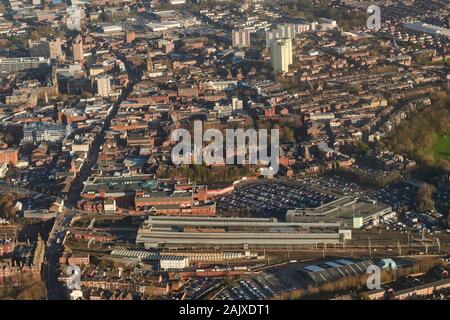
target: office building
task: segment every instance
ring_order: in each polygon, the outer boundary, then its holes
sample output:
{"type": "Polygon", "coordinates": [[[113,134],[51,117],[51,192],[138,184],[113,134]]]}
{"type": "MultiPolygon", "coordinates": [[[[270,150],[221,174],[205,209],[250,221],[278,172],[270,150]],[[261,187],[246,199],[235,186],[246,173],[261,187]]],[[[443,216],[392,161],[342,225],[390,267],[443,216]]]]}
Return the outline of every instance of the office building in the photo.
{"type": "Polygon", "coordinates": [[[27,57],[25,58],[0,58],[0,72],[15,72],[24,70],[29,69],[33,69],[41,67],[50,65],[50,60],[43,57],[27,57]]]}
{"type": "Polygon", "coordinates": [[[59,125],[55,125],[50,123],[43,122],[41,123],[33,123],[24,125],[22,143],[38,143],[43,141],[52,142],[60,141],[64,139],[69,132],[68,130],[70,127],[66,128],[66,126],[59,125]]]}

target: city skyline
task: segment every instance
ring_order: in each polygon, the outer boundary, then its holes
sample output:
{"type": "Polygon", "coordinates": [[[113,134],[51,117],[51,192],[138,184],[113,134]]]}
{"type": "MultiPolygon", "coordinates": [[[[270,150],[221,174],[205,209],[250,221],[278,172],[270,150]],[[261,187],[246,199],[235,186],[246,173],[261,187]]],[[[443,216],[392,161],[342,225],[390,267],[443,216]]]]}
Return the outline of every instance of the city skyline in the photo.
{"type": "Polygon", "coordinates": [[[279,300],[447,300],[450,296],[449,260],[450,256],[450,51],[449,2],[444,0],[370,1],[255,0],[227,1],[163,0],[114,0],[70,1],[0,0],[0,300],[171,300],[178,305],[173,311],[182,316],[269,315],[279,300]],[[240,305],[229,310],[211,308],[206,299],[225,306],[237,299],[240,305]]]}

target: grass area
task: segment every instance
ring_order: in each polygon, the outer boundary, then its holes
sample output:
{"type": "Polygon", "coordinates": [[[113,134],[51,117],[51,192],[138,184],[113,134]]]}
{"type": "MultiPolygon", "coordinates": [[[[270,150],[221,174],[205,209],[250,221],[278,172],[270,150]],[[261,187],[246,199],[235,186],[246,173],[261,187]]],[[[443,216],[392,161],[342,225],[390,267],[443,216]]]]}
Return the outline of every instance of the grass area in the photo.
{"type": "Polygon", "coordinates": [[[450,158],[450,135],[445,135],[447,136],[437,136],[432,146],[432,150],[434,159],[435,161],[439,160],[444,159],[444,160],[450,158]]]}

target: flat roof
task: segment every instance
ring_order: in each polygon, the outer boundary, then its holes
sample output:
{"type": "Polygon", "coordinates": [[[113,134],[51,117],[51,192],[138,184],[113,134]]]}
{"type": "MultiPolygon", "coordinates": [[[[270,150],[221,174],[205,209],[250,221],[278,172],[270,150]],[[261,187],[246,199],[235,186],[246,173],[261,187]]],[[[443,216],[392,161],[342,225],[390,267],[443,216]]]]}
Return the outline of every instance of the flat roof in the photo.
{"type": "Polygon", "coordinates": [[[379,203],[373,200],[350,196],[346,196],[314,208],[303,208],[288,210],[287,215],[297,215],[306,219],[308,218],[321,217],[341,219],[347,219],[360,216],[366,218],[383,211],[392,208],[388,205],[379,203]]]}
{"type": "Polygon", "coordinates": [[[299,227],[339,227],[340,223],[330,222],[279,222],[275,219],[243,218],[213,217],[204,217],[200,218],[190,217],[168,216],[151,216],[146,220],[145,224],[150,225],[162,225],[185,226],[226,226],[249,227],[269,227],[275,230],[280,230],[280,228],[299,227]]]}

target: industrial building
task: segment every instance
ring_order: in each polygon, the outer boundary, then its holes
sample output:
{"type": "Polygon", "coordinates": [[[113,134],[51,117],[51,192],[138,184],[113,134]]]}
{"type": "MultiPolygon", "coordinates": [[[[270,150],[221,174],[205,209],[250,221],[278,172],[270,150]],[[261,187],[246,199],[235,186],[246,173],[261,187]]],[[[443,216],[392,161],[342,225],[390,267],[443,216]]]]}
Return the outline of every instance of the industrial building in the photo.
{"type": "Polygon", "coordinates": [[[166,247],[183,248],[238,248],[242,249],[292,247],[303,245],[312,245],[320,243],[339,243],[352,237],[348,230],[342,230],[339,223],[315,223],[281,222],[274,218],[247,218],[225,217],[173,216],[150,216],[143,224],[137,234],[136,243],[142,245],[146,248],[162,248],[166,247]]]}
{"type": "Polygon", "coordinates": [[[308,280],[317,285],[333,282],[346,277],[354,276],[366,273],[369,267],[375,263],[371,260],[356,261],[344,259],[340,259],[338,260],[325,262],[319,265],[308,265],[303,267],[298,270],[300,274],[304,276],[308,280]]]}

